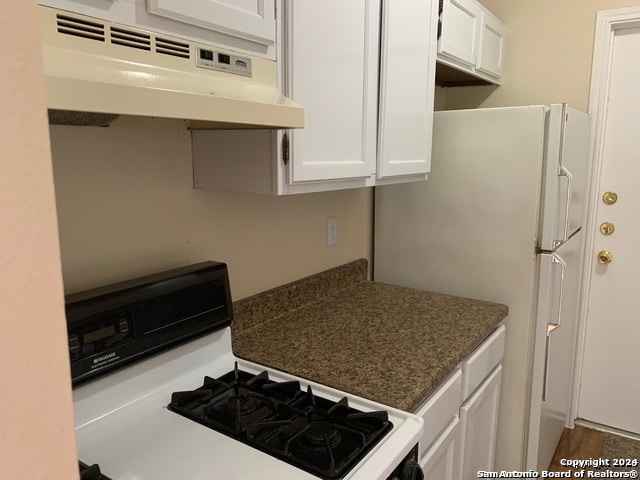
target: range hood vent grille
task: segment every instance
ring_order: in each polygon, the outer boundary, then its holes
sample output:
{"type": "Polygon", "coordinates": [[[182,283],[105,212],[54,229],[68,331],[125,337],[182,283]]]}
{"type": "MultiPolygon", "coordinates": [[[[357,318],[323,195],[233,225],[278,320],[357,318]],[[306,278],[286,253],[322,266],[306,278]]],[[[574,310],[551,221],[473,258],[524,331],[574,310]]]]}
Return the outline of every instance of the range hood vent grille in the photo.
{"type": "Polygon", "coordinates": [[[64,15],[57,14],[57,31],[62,34],[70,35],[103,42],[105,41],[105,28],[104,24],[64,15]]]}
{"type": "Polygon", "coordinates": [[[56,14],[58,33],[93,40],[110,43],[110,44],[143,50],[154,53],[188,59],[192,58],[190,44],[159,36],[150,35],[136,30],[113,26],[109,27],[109,37],[107,38],[105,24],[98,21],[90,21],[68,15],[56,14]]]}
{"type": "Polygon", "coordinates": [[[151,39],[150,35],[142,34],[131,30],[115,27],[110,27],[110,35],[111,43],[118,45],[149,51],[151,50],[151,39]]]}
{"type": "Polygon", "coordinates": [[[155,46],[156,46],[155,51],[160,54],[170,55],[183,58],[190,59],[190,47],[188,44],[160,37],[156,37],[155,46]]]}

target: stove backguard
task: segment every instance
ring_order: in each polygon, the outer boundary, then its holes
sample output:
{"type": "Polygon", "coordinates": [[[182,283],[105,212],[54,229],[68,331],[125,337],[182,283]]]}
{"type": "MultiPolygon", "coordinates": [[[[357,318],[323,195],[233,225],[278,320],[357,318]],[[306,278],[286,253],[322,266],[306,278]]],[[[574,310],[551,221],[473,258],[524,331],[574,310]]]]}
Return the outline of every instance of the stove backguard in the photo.
{"type": "Polygon", "coordinates": [[[227,268],[224,263],[209,261],[70,295],[65,298],[72,380],[75,384],[186,340],[230,325],[232,318],[232,306],[227,268]]]}

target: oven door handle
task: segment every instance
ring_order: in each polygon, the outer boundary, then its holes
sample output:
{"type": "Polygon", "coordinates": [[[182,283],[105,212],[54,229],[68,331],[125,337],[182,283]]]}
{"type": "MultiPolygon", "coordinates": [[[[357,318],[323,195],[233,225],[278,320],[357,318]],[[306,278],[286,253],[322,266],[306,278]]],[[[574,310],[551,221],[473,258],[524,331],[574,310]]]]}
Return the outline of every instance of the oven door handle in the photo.
{"type": "Polygon", "coordinates": [[[424,480],[424,474],[422,469],[418,463],[413,459],[411,458],[406,460],[400,468],[399,472],[393,475],[388,480],[424,480]]]}

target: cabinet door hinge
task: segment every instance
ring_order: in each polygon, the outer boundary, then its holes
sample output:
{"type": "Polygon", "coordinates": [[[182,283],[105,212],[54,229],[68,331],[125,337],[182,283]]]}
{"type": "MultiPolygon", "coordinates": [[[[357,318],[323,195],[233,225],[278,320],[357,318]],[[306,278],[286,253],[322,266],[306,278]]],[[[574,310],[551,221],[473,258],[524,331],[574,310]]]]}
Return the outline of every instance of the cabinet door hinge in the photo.
{"type": "Polygon", "coordinates": [[[442,33],[442,17],[444,5],[443,6],[444,2],[445,1],[441,0],[439,1],[438,12],[437,35],[437,39],[438,41],[441,37],[442,33]]]}
{"type": "Polygon", "coordinates": [[[289,141],[288,134],[284,133],[282,140],[282,153],[283,161],[284,165],[288,165],[289,159],[289,141]]]}

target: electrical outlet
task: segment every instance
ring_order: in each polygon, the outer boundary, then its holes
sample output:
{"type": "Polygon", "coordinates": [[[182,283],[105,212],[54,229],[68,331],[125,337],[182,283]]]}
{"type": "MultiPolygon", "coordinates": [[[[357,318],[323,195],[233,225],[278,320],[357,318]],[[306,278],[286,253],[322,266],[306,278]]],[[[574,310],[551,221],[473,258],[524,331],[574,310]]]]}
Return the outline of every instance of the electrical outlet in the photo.
{"type": "Polygon", "coordinates": [[[337,245],[337,217],[327,217],[326,222],[327,247],[331,247],[337,245]]]}

